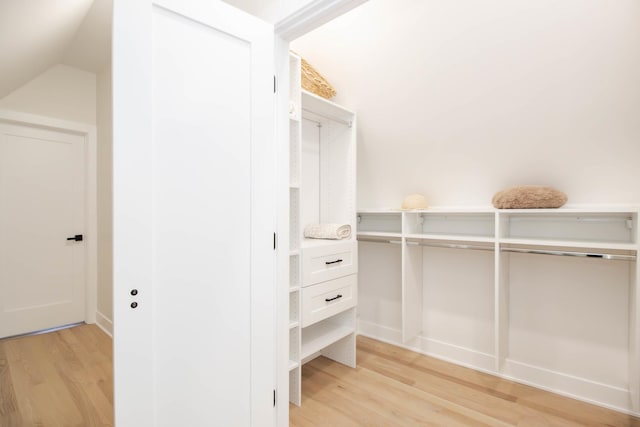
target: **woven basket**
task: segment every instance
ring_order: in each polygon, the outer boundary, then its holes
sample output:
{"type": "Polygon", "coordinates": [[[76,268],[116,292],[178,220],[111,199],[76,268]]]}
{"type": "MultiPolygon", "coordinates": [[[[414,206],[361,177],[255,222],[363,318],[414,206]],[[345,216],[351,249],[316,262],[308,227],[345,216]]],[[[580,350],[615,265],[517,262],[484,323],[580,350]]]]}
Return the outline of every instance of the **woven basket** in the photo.
{"type": "Polygon", "coordinates": [[[318,95],[324,98],[329,99],[336,95],[336,91],[329,82],[308,63],[305,59],[301,59],[301,84],[302,88],[310,92],[318,95]]]}

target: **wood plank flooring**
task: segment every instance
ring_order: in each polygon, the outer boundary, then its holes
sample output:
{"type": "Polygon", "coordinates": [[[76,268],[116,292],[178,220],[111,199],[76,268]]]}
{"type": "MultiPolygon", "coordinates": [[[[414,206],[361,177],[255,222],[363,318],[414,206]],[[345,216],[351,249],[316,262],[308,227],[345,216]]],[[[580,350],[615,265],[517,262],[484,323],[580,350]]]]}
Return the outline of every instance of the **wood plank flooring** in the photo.
{"type": "MultiPolygon", "coordinates": [[[[352,369],[322,357],[314,360],[303,367],[303,407],[290,406],[290,426],[329,426],[334,427],[367,426],[593,426],[640,427],[639,419],[464,368],[364,337],[358,337],[358,368],[352,369]]],[[[113,426],[112,340],[95,325],[83,325],[77,327],[40,335],[0,340],[0,427],[60,426],[113,426]]]]}
{"type": "Polygon", "coordinates": [[[60,426],[113,426],[112,340],[95,325],[83,325],[48,333],[0,340],[0,427],[60,426]]]}
{"type": "Polygon", "coordinates": [[[631,427],[640,426],[640,420],[630,416],[481,373],[364,337],[357,337],[357,369],[352,369],[323,357],[316,359],[303,366],[302,383],[302,407],[290,406],[290,426],[337,426],[341,427],[358,426],[537,426],[602,426],[631,427]]]}

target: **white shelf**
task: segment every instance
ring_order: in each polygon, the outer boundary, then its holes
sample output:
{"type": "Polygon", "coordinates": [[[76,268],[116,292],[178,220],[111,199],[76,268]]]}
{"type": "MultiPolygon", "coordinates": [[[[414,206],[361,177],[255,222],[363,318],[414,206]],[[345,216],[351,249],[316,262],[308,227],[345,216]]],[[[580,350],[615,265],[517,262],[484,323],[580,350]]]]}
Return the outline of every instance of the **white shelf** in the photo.
{"type": "Polygon", "coordinates": [[[637,213],[640,206],[633,206],[629,205],[625,206],[614,206],[593,205],[577,206],[567,206],[559,208],[547,209],[493,209],[501,214],[530,214],[534,215],[539,214],[561,214],[565,213],[570,214],[603,214],[613,213],[617,214],[624,213],[637,213]]]}
{"type": "Polygon", "coordinates": [[[334,245],[345,242],[355,241],[352,233],[352,237],[349,239],[310,239],[304,238],[301,244],[301,248],[311,248],[334,245]]]}
{"type": "MultiPolygon", "coordinates": [[[[377,231],[371,229],[377,225],[371,220],[365,230],[358,230],[356,234],[359,238],[395,239],[402,238],[425,241],[483,243],[487,244],[520,245],[531,247],[560,247],[590,249],[606,251],[638,251],[639,245],[634,236],[638,222],[638,209],[628,206],[596,207],[590,206],[553,209],[504,209],[500,210],[492,208],[433,208],[417,210],[397,211],[385,209],[358,211],[359,215],[375,214],[392,218],[401,213],[405,227],[402,232],[377,231]],[[500,231],[494,231],[493,223],[500,221],[500,231]],[[431,230],[425,233],[418,229],[427,227],[431,230]],[[429,214],[437,215],[429,222],[429,214]],[[461,233],[455,233],[457,225],[461,229],[461,233]],[[441,215],[447,215],[446,219],[440,219],[441,215]],[[514,233],[517,237],[509,237],[510,233],[514,233]],[[506,236],[498,238],[498,234],[506,236]],[[424,217],[419,219],[417,214],[424,217]]],[[[378,218],[378,225],[382,228],[386,226],[386,222],[378,218]]]]}
{"type": "Polygon", "coordinates": [[[290,250],[290,256],[297,256],[301,253],[300,252],[299,250],[290,250]]]}
{"type": "Polygon", "coordinates": [[[313,325],[307,328],[303,329],[303,339],[301,351],[301,361],[326,347],[355,332],[354,328],[336,325],[329,322],[322,322],[313,325]]]}
{"type": "Polygon", "coordinates": [[[493,213],[497,212],[501,214],[559,214],[566,213],[570,214],[581,213],[636,213],[640,208],[640,206],[632,205],[614,205],[610,206],[598,205],[571,205],[559,208],[535,209],[499,209],[489,206],[479,206],[475,207],[471,206],[466,207],[456,206],[436,206],[423,209],[380,208],[372,208],[358,209],[358,213],[368,214],[369,213],[432,213],[436,214],[451,213],[493,213]]]}
{"type": "Polygon", "coordinates": [[[292,329],[298,327],[300,323],[298,322],[300,321],[291,321],[289,324],[289,329],[292,329]]]}
{"type": "Polygon", "coordinates": [[[303,89],[301,92],[302,103],[304,111],[312,111],[313,113],[333,119],[348,121],[353,120],[355,113],[339,105],[321,97],[311,93],[303,89]]]}
{"type": "Polygon", "coordinates": [[[299,367],[299,363],[297,361],[289,360],[288,368],[290,372],[291,371],[299,367]]]}
{"type": "Polygon", "coordinates": [[[389,232],[366,231],[359,231],[357,234],[358,237],[371,237],[392,238],[401,238],[403,233],[389,232]]]}
{"type": "Polygon", "coordinates": [[[624,243],[606,242],[582,240],[555,240],[537,239],[515,238],[502,238],[498,240],[500,244],[522,245],[540,247],[540,246],[555,247],[562,247],[583,248],[609,250],[613,250],[634,251],[638,249],[638,245],[630,243],[624,243]]]}

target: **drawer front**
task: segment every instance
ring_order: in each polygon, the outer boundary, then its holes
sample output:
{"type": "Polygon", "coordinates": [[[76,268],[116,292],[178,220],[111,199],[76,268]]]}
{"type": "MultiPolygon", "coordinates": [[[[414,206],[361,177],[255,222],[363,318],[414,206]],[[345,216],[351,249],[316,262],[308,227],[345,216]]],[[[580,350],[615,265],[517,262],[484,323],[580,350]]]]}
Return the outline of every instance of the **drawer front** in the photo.
{"type": "Polygon", "coordinates": [[[357,305],[357,274],[347,276],[343,277],[311,286],[302,289],[302,327],[305,327],[332,316],[357,305]]]}
{"type": "Polygon", "coordinates": [[[307,248],[302,249],[302,273],[303,277],[302,286],[307,286],[323,282],[343,276],[353,274],[357,272],[357,242],[353,241],[331,245],[307,248]]]}

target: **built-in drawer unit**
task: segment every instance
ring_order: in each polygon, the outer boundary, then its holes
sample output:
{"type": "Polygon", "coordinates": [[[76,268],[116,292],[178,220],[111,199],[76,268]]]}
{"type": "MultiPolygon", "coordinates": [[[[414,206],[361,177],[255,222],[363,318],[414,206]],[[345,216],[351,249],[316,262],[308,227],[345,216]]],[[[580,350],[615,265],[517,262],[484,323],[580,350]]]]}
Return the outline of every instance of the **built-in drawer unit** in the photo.
{"type": "Polygon", "coordinates": [[[302,286],[308,286],[355,273],[357,272],[357,241],[349,241],[327,245],[307,247],[302,249],[302,264],[303,280],[302,286]]]}
{"type": "Polygon", "coordinates": [[[357,305],[357,275],[353,274],[310,286],[302,289],[302,327],[306,327],[357,305]]]}

